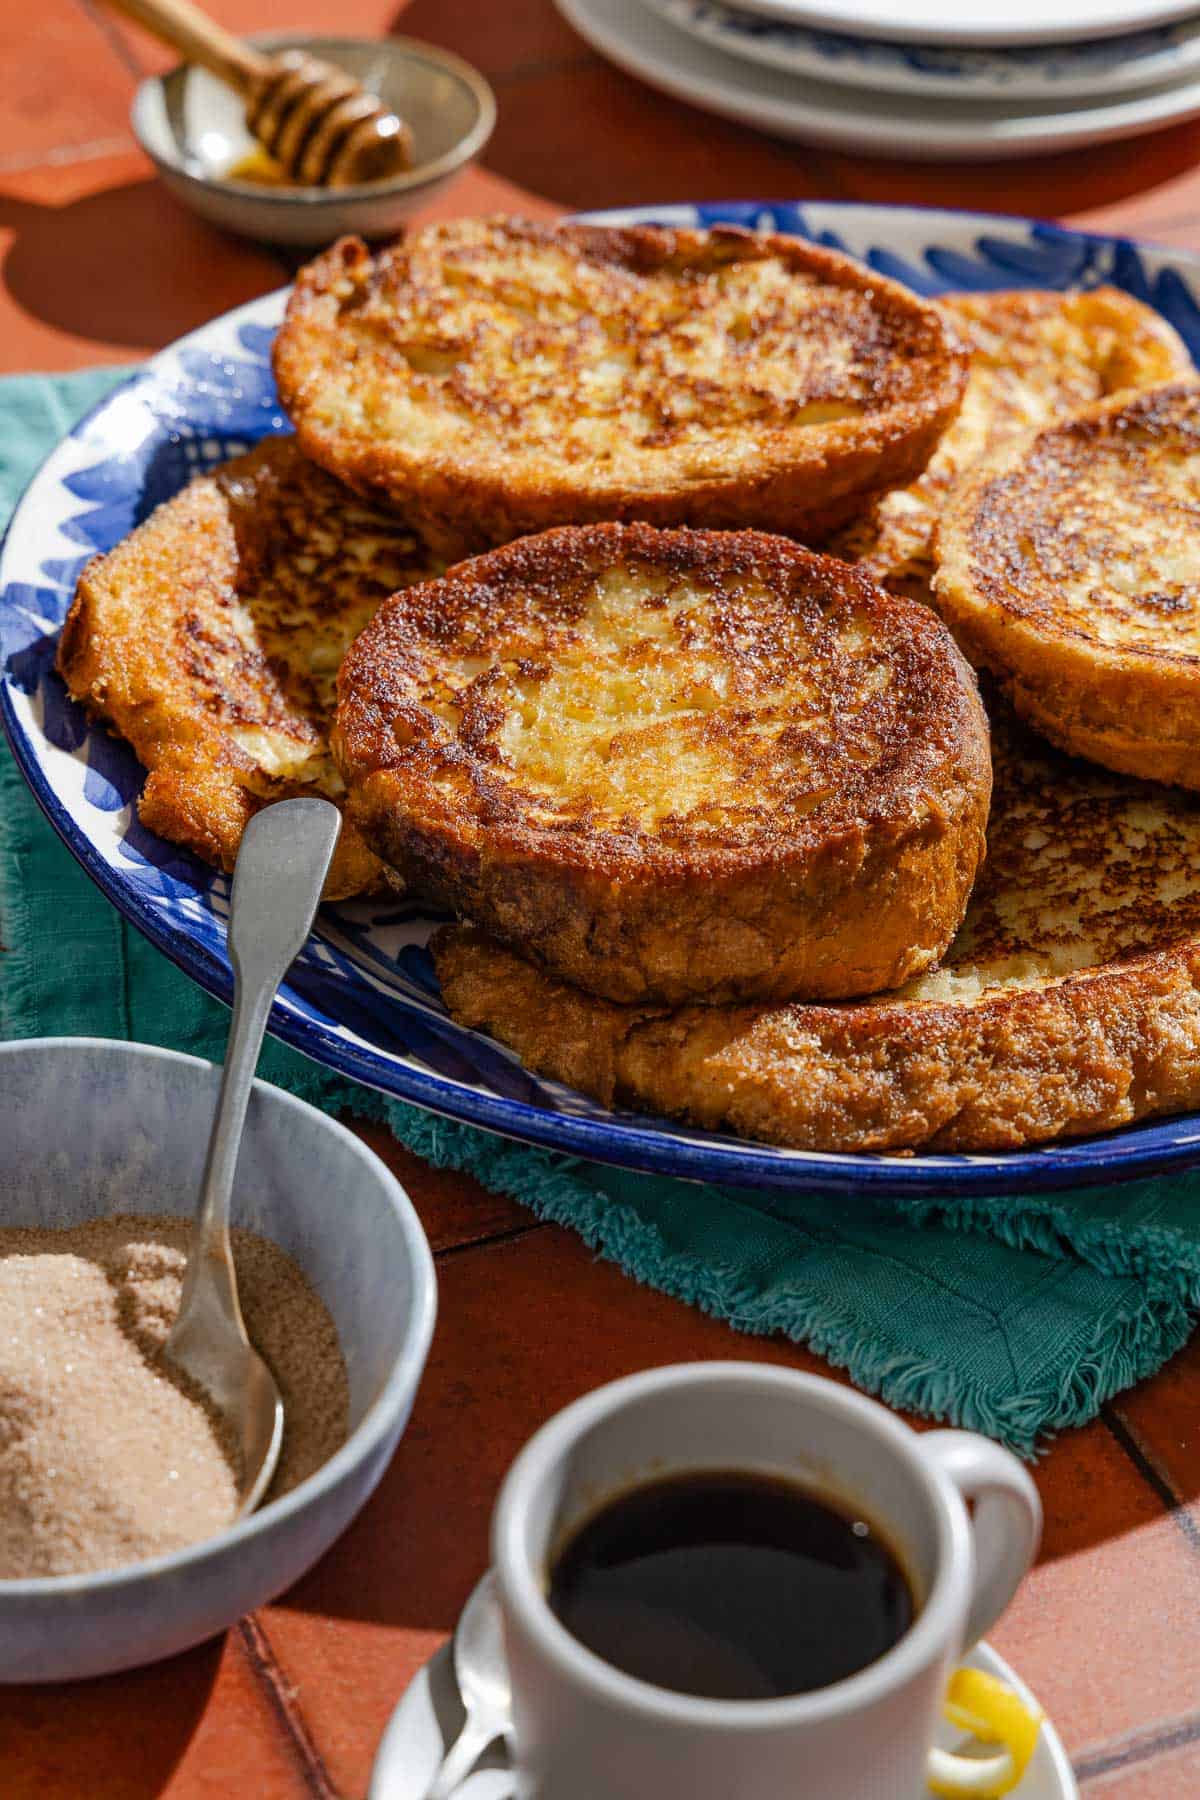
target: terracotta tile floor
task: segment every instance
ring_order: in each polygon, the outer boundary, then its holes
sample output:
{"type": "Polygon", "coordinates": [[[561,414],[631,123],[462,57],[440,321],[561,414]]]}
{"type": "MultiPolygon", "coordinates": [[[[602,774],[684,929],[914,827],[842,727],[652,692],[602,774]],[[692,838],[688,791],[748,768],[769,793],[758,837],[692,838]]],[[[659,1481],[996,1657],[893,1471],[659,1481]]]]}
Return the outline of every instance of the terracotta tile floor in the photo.
{"type": "MultiPolygon", "coordinates": [[[[363,1796],[379,1733],[408,1678],[446,1633],[485,1560],[487,1517],[501,1471],[532,1429],[566,1400],[621,1372],[678,1359],[746,1355],[795,1366],[822,1366],[795,1348],[744,1339],[596,1263],[579,1242],[462,1178],[433,1173],[377,1131],[368,1135],[410,1187],[439,1257],[442,1318],[412,1425],[377,1494],[343,1541],[289,1595],[223,1639],[156,1668],[64,1690],[0,1690],[0,1795],[5,1800],[196,1800],[363,1796]]],[[[439,199],[441,214],[514,206],[539,210],[707,195],[804,194],[1030,210],[1200,247],[1200,127],[1181,127],[1140,142],[1025,164],[942,169],[855,159],[784,145],[698,115],[614,74],[560,23],[548,0],[411,0],[217,0],[211,10],[242,31],[289,25],[380,33],[391,27],[452,45],[485,69],[498,88],[502,121],[485,163],[439,199]]],[[[1042,1562],[994,1637],[1050,1704],[1092,1800],[1194,1800],[1200,1789],[1200,1358],[1195,1346],[1090,1428],[1060,1439],[1036,1470],[1048,1517],[1042,1562]]],[[[24,371],[134,358],[287,277],[280,259],[203,227],[162,194],[127,130],[131,77],[81,0],[40,0],[37,6],[0,5],[0,369],[24,371]]],[[[130,31],[130,55],[147,68],[163,58],[130,31]]]]}
{"type": "Polygon", "coordinates": [[[1151,1762],[1125,1759],[1126,1755],[1136,1759],[1136,1747],[1117,1748],[1110,1754],[1084,1766],[1095,1771],[1084,1781],[1088,1800],[1100,1795],[1105,1800],[1193,1800],[1200,1791],[1200,1745],[1196,1740],[1196,1730],[1193,1724],[1183,1724],[1175,1734],[1166,1734],[1163,1747],[1151,1762]]]}

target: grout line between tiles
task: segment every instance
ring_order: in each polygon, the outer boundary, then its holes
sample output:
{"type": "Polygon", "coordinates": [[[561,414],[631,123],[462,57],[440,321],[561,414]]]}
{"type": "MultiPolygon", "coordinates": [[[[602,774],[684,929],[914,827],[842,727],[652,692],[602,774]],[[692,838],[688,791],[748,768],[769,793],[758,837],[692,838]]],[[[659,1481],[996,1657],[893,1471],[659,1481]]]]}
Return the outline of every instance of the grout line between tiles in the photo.
{"type": "Polygon", "coordinates": [[[1110,1749],[1102,1749],[1077,1759],[1073,1765],[1079,1781],[1085,1783],[1116,1771],[1174,1751],[1200,1740],[1200,1715],[1194,1715],[1176,1724],[1153,1732],[1136,1735],[1123,1742],[1119,1741],[1110,1749]]]}
{"type": "Polygon", "coordinates": [[[295,1695],[276,1659],[268,1638],[256,1616],[251,1614],[240,1621],[237,1628],[256,1678],[266,1690],[270,1703],[306,1783],[313,1800],[341,1800],[310,1734],[295,1695]]]}
{"type": "Polygon", "coordinates": [[[605,60],[584,46],[578,53],[549,58],[534,59],[502,71],[494,71],[487,77],[494,88],[501,89],[524,80],[536,80],[551,76],[574,73],[594,64],[603,64],[605,60]]]}
{"type": "Polygon", "coordinates": [[[439,1261],[488,1246],[511,1242],[546,1228],[544,1221],[535,1219],[526,1224],[522,1224],[466,1241],[448,1245],[434,1251],[435,1260],[439,1261]]]}
{"type": "MultiPolygon", "coordinates": [[[[841,170],[838,151],[772,138],[773,143],[799,168],[803,169],[815,186],[815,191],[809,198],[815,201],[855,202],[854,190],[848,187],[841,170]]],[[[803,197],[800,204],[808,203],[803,197]]]]}
{"type": "Polygon", "coordinates": [[[114,19],[94,0],[80,0],[81,6],[115,57],[138,84],[145,79],[150,71],[114,19]]]}
{"type": "Polygon", "coordinates": [[[1200,1552],[1200,1528],[1183,1498],[1174,1487],[1168,1475],[1146,1449],[1134,1431],[1117,1409],[1106,1406],[1101,1413],[1104,1424],[1166,1508],[1172,1521],[1194,1551],[1200,1552]]]}
{"type": "Polygon", "coordinates": [[[46,167],[62,167],[78,162],[89,162],[123,154],[136,150],[136,141],[128,134],[58,146],[49,150],[30,152],[16,152],[0,157],[0,178],[27,173],[46,167]]]}

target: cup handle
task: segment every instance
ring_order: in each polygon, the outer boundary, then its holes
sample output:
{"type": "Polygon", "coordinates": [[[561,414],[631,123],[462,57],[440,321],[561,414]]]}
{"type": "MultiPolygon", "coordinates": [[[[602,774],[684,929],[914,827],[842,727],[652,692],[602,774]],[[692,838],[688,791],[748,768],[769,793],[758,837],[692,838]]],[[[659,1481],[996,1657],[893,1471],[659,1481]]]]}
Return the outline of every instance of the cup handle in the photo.
{"type": "Polygon", "coordinates": [[[1041,1536],[1042,1510],[1036,1487],[1024,1466],[1009,1451],[972,1432],[945,1430],[922,1435],[921,1451],[932,1459],[966,1501],[974,1503],[972,1534],[975,1556],[972,1598],[967,1618],[963,1651],[973,1646],[1003,1614],[1034,1559],[1041,1536]]]}

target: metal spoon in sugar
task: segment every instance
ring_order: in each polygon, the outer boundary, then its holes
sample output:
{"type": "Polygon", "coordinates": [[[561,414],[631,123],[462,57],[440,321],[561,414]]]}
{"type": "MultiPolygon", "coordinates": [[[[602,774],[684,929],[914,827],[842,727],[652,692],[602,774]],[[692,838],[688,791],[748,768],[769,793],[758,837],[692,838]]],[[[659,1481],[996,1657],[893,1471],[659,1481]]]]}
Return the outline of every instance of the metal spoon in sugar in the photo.
{"type": "Polygon", "coordinates": [[[227,941],[235,982],[231,1028],[203,1179],[193,1226],[179,1313],[166,1345],[167,1356],[204,1389],[233,1430],[241,1457],[240,1517],[256,1508],[270,1483],[278,1461],[284,1425],[283,1403],[271,1372],[249,1342],[240,1308],[229,1234],[230,1205],[244,1123],[263,1037],[276,991],[309,934],[341,826],[340,810],[319,798],[297,798],[264,808],[246,825],[234,870],[227,941]]]}

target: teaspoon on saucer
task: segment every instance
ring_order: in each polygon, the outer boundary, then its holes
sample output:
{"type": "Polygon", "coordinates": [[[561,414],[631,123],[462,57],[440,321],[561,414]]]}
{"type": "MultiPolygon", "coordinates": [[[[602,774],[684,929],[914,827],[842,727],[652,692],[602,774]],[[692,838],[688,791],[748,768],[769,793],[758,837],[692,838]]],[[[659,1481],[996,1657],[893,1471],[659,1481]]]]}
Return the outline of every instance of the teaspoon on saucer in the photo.
{"type": "Polygon", "coordinates": [[[500,1609],[493,1576],[489,1573],[476,1585],[460,1617],[453,1640],[453,1669],[467,1718],[457,1738],[450,1747],[428,1791],[427,1800],[448,1800],[488,1746],[498,1737],[505,1734],[511,1725],[511,1691],[504,1649],[500,1609]]]}

